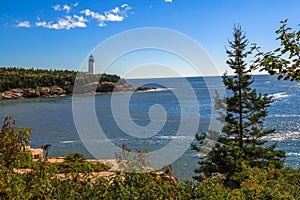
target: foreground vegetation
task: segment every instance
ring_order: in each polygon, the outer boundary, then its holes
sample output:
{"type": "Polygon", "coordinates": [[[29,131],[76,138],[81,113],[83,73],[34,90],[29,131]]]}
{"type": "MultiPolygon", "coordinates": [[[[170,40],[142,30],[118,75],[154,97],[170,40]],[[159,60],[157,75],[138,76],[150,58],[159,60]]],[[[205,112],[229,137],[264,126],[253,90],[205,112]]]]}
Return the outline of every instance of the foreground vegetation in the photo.
{"type": "Polygon", "coordinates": [[[239,181],[239,186],[235,188],[229,187],[224,174],[215,174],[211,177],[203,178],[201,182],[188,182],[175,184],[159,177],[146,173],[130,173],[116,172],[115,174],[105,177],[97,177],[92,172],[107,171],[109,167],[102,165],[97,165],[87,162],[81,154],[73,153],[66,156],[64,162],[60,163],[48,163],[46,158],[33,163],[31,155],[23,147],[30,138],[31,131],[27,128],[18,128],[13,118],[7,117],[0,133],[0,199],[299,199],[300,195],[300,169],[277,169],[271,168],[263,169],[249,166],[243,162],[240,172],[236,177],[239,181]],[[25,167],[31,170],[26,173],[16,173],[16,169],[21,169],[25,167]],[[64,176],[57,176],[63,172],[64,176]]]}
{"type": "Polygon", "coordinates": [[[223,186],[223,177],[210,178],[200,183],[180,183],[176,185],[146,174],[118,174],[114,176],[106,177],[99,177],[94,180],[86,174],[82,177],[75,173],[69,172],[66,179],[58,178],[54,178],[54,173],[46,163],[41,162],[36,165],[33,172],[26,174],[15,174],[8,170],[2,170],[0,173],[0,199],[299,199],[300,193],[300,170],[286,169],[276,170],[274,169],[264,170],[256,168],[247,168],[243,170],[243,180],[239,188],[233,189],[223,186]]]}

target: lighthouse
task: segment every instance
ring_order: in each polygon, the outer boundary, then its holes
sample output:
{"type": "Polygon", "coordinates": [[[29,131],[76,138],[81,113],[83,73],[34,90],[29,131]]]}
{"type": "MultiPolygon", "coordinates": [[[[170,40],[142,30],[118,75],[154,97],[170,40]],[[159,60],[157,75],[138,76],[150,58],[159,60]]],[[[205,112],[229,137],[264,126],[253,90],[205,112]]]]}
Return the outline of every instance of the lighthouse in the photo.
{"type": "Polygon", "coordinates": [[[89,56],[88,65],[88,74],[94,74],[94,61],[95,63],[93,55],[91,55],[89,56]]]}

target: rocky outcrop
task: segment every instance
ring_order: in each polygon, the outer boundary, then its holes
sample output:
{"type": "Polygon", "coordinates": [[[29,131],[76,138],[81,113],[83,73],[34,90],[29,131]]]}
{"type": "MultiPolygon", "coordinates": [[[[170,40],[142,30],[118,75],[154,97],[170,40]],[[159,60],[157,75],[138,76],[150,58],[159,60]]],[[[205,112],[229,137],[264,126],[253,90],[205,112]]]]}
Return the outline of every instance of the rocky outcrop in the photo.
{"type": "Polygon", "coordinates": [[[30,88],[24,89],[14,89],[0,93],[0,98],[5,99],[16,99],[27,98],[46,97],[64,96],[70,93],[67,92],[67,91],[59,87],[41,87],[34,89],[30,88]]]}
{"type": "Polygon", "coordinates": [[[133,86],[130,84],[129,83],[117,84],[113,82],[102,82],[101,84],[93,83],[74,88],[73,92],[75,93],[73,94],[79,94],[96,93],[100,94],[104,93],[121,92],[130,92],[145,91],[154,89],[156,88],[149,88],[137,87],[133,86]]]}
{"type": "Polygon", "coordinates": [[[43,149],[39,148],[31,148],[30,146],[26,146],[25,149],[26,150],[31,152],[32,156],[32,157],[34,160],[38,159],[43,158],[43,149]]]}
{"type": "Polygon", "coordinates": [[[96,88],[96,92],[101,93],[106,93],[113,92],[116,85],[115,83],[111,82],[104,82],[102,83],[97,85],[96,88]]]}
{"type": "Polygon", "coordinates": [[[175,177],[174,177],[171,175],[169,175],[162,171],[151,171],[150,174],[151,175],[158,178],[171,183],[175,185],[179,183],[178,182],[175,177]]]}
{"type": "Polygon", "coordinates": [[[0,93],[0,99],[19,99],[25,98],[48,97],[52,97],[63,96],[71,94],[74,92],[74,94],[102,93],[123,92],[128,92],[145,91],[154,89],[156,88],[151,88],[135,87],[128,83],[126,83],[119,85],[113,82],[104,82],[100,84],[96,83],[93,83],[74,88],[74,91],[71,86],[69,87],[63,88],[55,86],[53,87],[39,87],[35,89],[30,88],[24,89],[11,89],[11,90],[0,93]]]}

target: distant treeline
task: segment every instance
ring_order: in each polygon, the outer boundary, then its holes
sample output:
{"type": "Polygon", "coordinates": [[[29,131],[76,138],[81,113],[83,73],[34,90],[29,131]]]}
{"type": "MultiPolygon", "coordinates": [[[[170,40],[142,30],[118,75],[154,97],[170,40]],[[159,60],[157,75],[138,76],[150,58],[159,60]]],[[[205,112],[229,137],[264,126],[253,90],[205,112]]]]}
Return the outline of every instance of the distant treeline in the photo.
{"type": "MultiPolygon", "coordinates": [[[[82,72],[71,71],[67,70],[58,70],[30,69],[18,68],[14,67],[10,68],[0,67],[0,92],[7,91],[11,89],[20,88],[27,88],[48,87],[57,86],[63,88],[69,88],[73,86],[77,75],[77,80],[80,85],[88,84],[94,82],[98,82],[100,83],[105,81],[110,82],[118,82],[120,79],[120,77],[116,75],[101,74],[101,78],[100,75],[87,74],[82,72]]],[[[121,80],[122,83],[126,81],[121,80]]]]}

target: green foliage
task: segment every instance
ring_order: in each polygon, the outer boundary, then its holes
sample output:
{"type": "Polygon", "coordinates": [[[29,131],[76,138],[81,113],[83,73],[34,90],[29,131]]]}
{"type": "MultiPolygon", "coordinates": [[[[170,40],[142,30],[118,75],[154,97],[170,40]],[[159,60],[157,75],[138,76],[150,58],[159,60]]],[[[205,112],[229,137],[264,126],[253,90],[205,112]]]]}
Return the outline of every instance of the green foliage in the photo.
{"type": "Polygon", "coordinates": [[[32,88],[34,89],[40,87],[48,87],[57,86],[62,88],[68,92],[68,93],[72,93],[72,88],[76,79],[78,85],[87,85],[91,83],[114,82],[114,83],[123,84],[127,82],[123,79],[120,79],[120,77],[116,75],[102,74],[101,75],[97,74],[88,74],[81,72],[72,71],[64,70],[52,70],[32,69],[14,68],[16,67],[8,68],[0,67],[0,92],[7,91],[11,89],[20,88],[32,88]]]}
{"type": "MultiPolygon", "coordinates": [[[[212,176],[218,173],[224,174],[227,178],[225,183],[234,187],[238,187],[241,180],[235,179],[235,174],[241,172],[243,165],[254,167],[267,168],[270,166],[277,168],[282,168],[285,156],[285,152],[279,150],[275,150],[276,144],[267,146],[266,141],[261,138],[274,132],[274,130],[265,130],[263,126],[264,119],[267,115],[267,107],[272,103],[272,99],[266,95],[258,94],[255,89],[250,88],[253,81],[251,77],[251,70],[248,70],[246,60],[252,52],[254,48],[247,49],[248,41],[245,36],[240,27],[235,27],[233,32],[234,40],[229,42],[230,49],[226,50],[229,58],[226,62],[234,72],[235,76],[231,77],[224,74],[223,81],[227,89],[231,94],[225,100],[217,96],[215,106],[221,116],[224,116],[225,124],[215,146],[208,154],[207,157],[199,162],[200,167],[194,171],[199,174],[203,173],[207,176],[212,176]]],[[[196,143],[191,147],[198,152],[206,136],[197,134],[196,138],[200,143],[200,147],[196,143]]],[[[202,176],[196,176],[195,180],[203,180],[202,176]]]]}
{"type": "MultiPolygon", "coordinates": [[[[119,172],[107,177],[100,177],[94,176],[91,172],[107,170],[107,167],[99,165],[89,162],[79,153],[71,153],[66,156],[64,162],[60,163],[50,163],[45,159],[40,159],[37,163],[26,162],[30,167],[31,171],[22,174],[16,173],[11,169],[12,166],[17,167],[15,158],[22,159],[24,150],[22,146],[27,145],[30,133],[29,129],[16,128],[14,118],[8,117],[5,121],[1,133],[1,154],[6,153],[7,148],[12,146],[12,140],[17,145],[7,149],[13,149],[15,153],[11,158],[6,160],[1,156],[0,185],[0,199],[27,199],[31,200],[40,199],[113,199],[187,199],[265,199],[299,199],[300,193],[300,170],[288,169],[276,169],[272,168],[266,169],[252,168],[244,165],[241,172],[235,174],[235,178],[242,180],[240,188],[232,190],[224,185],[224,176],[220,175],[208,178],[199,183],[181,183],[175,184],[159,176],[154,176],[148,173],[129,173],[119,172]]],[[[130,158],[131,156],[124,153],[132,152],[129,148],[123,145],[124,154],[122,158],[130,158]]],[[[142,162],[143,158],[138,157],[137,159],[142,162]]],[[[172,170],[170,166],[165,169],[172,170]]]]}
{"type": "Polygon", "coordinates": [[[296,199],[299,197],[299,193],[300,185],[296,183],[289,182],[286,175],[294,175],[299,179],[299,170],[281,169],[280,170],[272,168],[268,169],[250,168],[249,167],[243,169],[239,176],[243,177],[242,180],[240,189],[235,189],[231,192],[230,196],[231,198],[252,199],[255,197],[255,199],[296,199]],[[290,185],[288,186],[293,188],[288,190],[287,185],[290,185]]]}
{"type": "Polygon", "coordinates": [[[103,75],[102,73],[99,80],[98,78],[100,85],[103,82],[110,82],[117,83],[121,85],[127,82],[123,79],[120,79],[120,77],[116,75],[111,75],[103,73],[103,75]]]}
{"type": "Polygon", "coordinates": [[[117,152],[115,153],[116,159],[119,165],[119,170],[127,172],[141,173],[149,170],[148,168],[149,164],[146,160],[146,153],[149,151],[145,149],[143,151],[139,150],[137,150],[134,152],[132,152],[132,149],[123,144],[122,146],[122,150],[121,152],[117,152]]]}
{"type": "Polygon", "coordinates": [[[64,161],[65,162],[59,163],[53,163],[49,165],[52,169],[54,171],[57,173],[68,173],[73,172],[78,173],[82,173],[99,172],[106,171],[110,168],[109,167],[101,163],[95,163],[87,161],[82,154],[75,152],[77,153],[70,153],[65,156],[64,161]]]}
{"type": "Polygon", "coordinates": [[[32,158],[31,157],[31,153],[25,150],[25,146],[29,144],[29,140],[31,136],[31,129],[27,128],[21,127],[20,128],[16,127],[16,123],[13,117],[6,117],[4,121],[4,124],[0,132],[0,168],[6,168],[11,169],[14,167],[18,167],[26,165],[32,158]]]}
{"type": "Polygon", "coordinates": [[[76,162],[81,163],[86,162],[86,158],[85,160],[84,155],[77,152],[73,153],[70,153],[65,156],[64,159],[65,162],[69,162],[74,163],[76,162]]]}
{"type": "Polygon", "coordinates": [[[52,70],[32,69],[14,68],[16,67],[10,68],[5,68],[1,67],[0,70],[0,92],[6,91],[11,89],[20,88],[32,88],[34,89],[38,87],[45,87],[58,86],[64,89],[71,90],[71,85],[73,87],[77,72],[73,71],[63,70],[52,70]]]}
{"type": "Polygon", "coordinates": [[[256,55],[257,59],[254,68],[258,68],[262,71],[266,71],[272,75],[278,75],[277,78],[280,79],[295,81],[300,81],[300,30],[294,31],[289,27],[287,25],[287,20],[285,20],[280,22],[282,26],[275,33],[279,36],[275,39],[280,41],[280,46],[276,49],[272,51],[266,53],[258,51],[260,52],[256,55]]]}
{"type": "Polygon", "coordinates": [[[299,199],[300,193],[300,171],[292,169],[274,169],[244,168],[240,175],[245,177],[240,188],[231,189],[223,185],[223,177],[208,178],[204,181],[200,183],[180,183],[176,185],[164,181],[160,178],[146,174],[132,173],[118,174],[108,177],[100,177],[92,179],[89,175],[80,177],[75,173],[68,173],[66,178],[56,178],[48,162],[38,162],[33,172],[26,174],[17,174],[7,171],[0,171],[0,199],[97,199],[187,199],[185,200],[194,199],[292,199],[299,199]]]}

